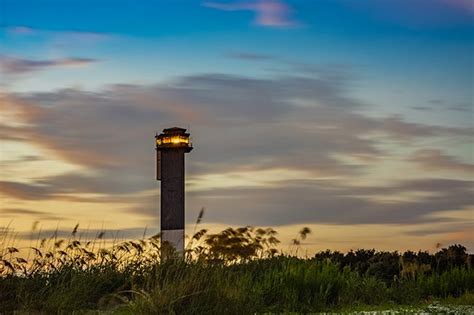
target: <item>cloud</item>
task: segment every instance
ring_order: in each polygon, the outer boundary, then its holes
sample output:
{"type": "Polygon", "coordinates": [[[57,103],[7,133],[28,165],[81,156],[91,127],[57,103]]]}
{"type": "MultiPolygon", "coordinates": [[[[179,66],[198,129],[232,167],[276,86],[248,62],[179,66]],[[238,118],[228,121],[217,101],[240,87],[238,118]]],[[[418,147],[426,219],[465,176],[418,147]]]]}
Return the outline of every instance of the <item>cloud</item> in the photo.
{"type": "Polygon", "coordinates": [[[51,196],[52,192],[47,189],[49,188],[38,185],[33,185],[16,182],[0,181],[0,193],[19,199],[24,200],[28,200],[49,199],[51,196]]]}
{"type": "MultiPolygon", "coordinates": [[[[1,192],[17,199],[35,200],[66,199],[75,201],[104,202],[117,201],[147,217],[156,216],[158,188],[154,176],[154,133],[173,123],[183,126],[190,125],[195,147],[187,162],[189,190],[188,209],[199,209],[203,205],[209,210],[206,219],[213,222],[262,225],[314,222],[330,224],[393,224],[440,221],[430,215],[437,212],[459,209],[472,205],[470,182],[431,178],[427,173],[420,173],[421,181],[388,182],[384,185],[353,185],[355,179],[371,176],[371,167],[391,155],[382,148],[387,139],[413,143],[418,139],[467,137],[473,131],[465,128],[426,125],[407,121],[401,116],[374,118],[361,113],[367,106],[351,96],[352,78],[341,74],[341,67],[327,68],[303,75],[260,78],[219,74],[205,74],[181,77],[173,81],[155,85],[115,85],[95,92],[70,89],[46,92],[8,94],[2,103],[6,110],[14,107],[25,124],[0,130],[0,137],[15,135],[16,141],[30,141],[65,161],[80,166],[88,172],[75,172],[32,179],[29,184],[6,181],[0,183],[1,192]],[[243,180],[262,182],[264,187],[238,186],[243,180]],[[85,198],[80,196],[87,193],[100,194],[104,197],[85,198]],[[206,180],[217,180],[217,184],[206,190],[206,180]],[[269,173],[281,176],[278,180],[261,176],[269,173]],[[227,188],[219,188],[219,181],[224,181],[227,188]]],[[[187,217],[193,220],[196,214],[190,210],[187,217]]]]}
{"type": "Polygon", "coordinates": [[[8,226],[0,226],[0,237],[3,238],[8,235],[11,235],[12,231],[13,232],[12,228],[11,228],[8,226]]]}
{"type": "MultiPolygon", "coordinates": [[[[287,157],[301,150],[298,146],[299,133],[307,129],[302,125],[295,129],[295,134],[283,134],[281,138],[274,137],[273,147],[262,139],[272,132],[281,132],[277,126],[282,119],[293,112],[304,119],[304,125],[313,125],[314,121],[307,120],[315,110],[319,112],[317,118],[323,126],[339,119],[337,130],[342,132],[341,119],[352,120],[351,125],[359,124],[362,128],[366,119],[358,115],[337,112],[337,107],[358,107],[358,103],[343,97],[338,83],[324,78],[310,79],[287,78],[258,80],[244,77],[220,75],[202,75],[183,78],[172,84],[145,87],[137,86],[116,86],[102,92],[92,93],[69,89],[48,93],[36,93],[32,95],[16,95],[11,106],[21,111],[26,122],[32,126],[7,130],[7,135],[16,134],[18,138],[35,139],[35,143],[52,150],[69,162],[97,169],[121,169],[120,173],[124,172],[124,166],[138,166],[140,170],[133,169],[130,175],[144,173],[143,164],[153,162],[146,154],[150,149],[147,135],[154,134],[159,125],[166,125],[170,121],[191,123],[202,131],[202,139],[213,139],[224,130],[228,141],[219,144],[230,148],[219,159],[214,153],[215,149],[211,141],[203,141],[201,152],[209,152],[208,161],[221,163],[226,161],[245,164],[259,156],[287,157]],[[319,109],[294,107],[289,100],[299,98],[309,99],[314,97],[327,105],[319,109]],[[234,155],[238,148],[252,153],[234,155]],[[123,134],[117,133],[117,126],[125,128],[123,134]],[[252,127],[242,131],[241,126],[247,124],[252,127]],[[231,126],[240,130],[236,133],[231,132],[231,126]],[[336,108],[330,108],[332,103],[336,108]]],[[[360,153],[370,148],[369,141],[340,133],[348,145],[347,149],[360,153]]],[[[319,143],[330,148],[337,145],[342,152],[344,147],[321,135],[319,143]]],[[[332,159],[321,152],[317,155],[326,167],[332,159]]],[[[313,163],[318,163],[319,158],[313,159],[313,163]]]]}
{"type": "MultiPolygon", "coordinates": [[[[28,126],[7,129],[5,136],[15,134],[18,139],[35,139],[35,143],[53,151],[69,162],[92,168],[98,171],[120,174],[128,172],[132,179],[138,175],[145,176],[148,169],[144,165],[153,161],[148,135],[153,134],[162,125],[167,125],[171,121],[189,124],[196,128],[194,135],[198,139],[199,149],[192,153],[205,162],[195,166],[195,172],[205,172],[222,168],[227,170],[241,166],[294,168],[303,169],[322,169],[339,174],[347,171],[346,166],[336,159],[334,155],[359,156],[374,156],[383,154],[377,147],[377,141],[367,136],[373,133],[383,133],[393,138],[407,141],[416,137],[428,137],[470,134],[466,129],[432,126],[406,122],[401,117],[371,118],[356,113],[363,104],[347,96],[347,80],[324,75],[314,77],[284,77],[272,79],[258,79],[217,74],[199,75],[184,77],[172,83],[154,86],[114,86],[101,92],[89,92],[71,89],[52,92],[10,96],[14,107],[21,112],[28,126]],[[304,147],[301,139],[311,139],[304,147]]],[[[351,166],[352,171],[358,167],[351,166]]]]}
{"type": "Polygon", "coordinates": [[[471,13],[474,13],[474,2],[471,0],[441,0],[448,5],[459,8],[460,9],[465,10],[471,13]]]}
{"type": "Polygon", "coordinates": [[[39,180],[32,184],[10,181],[0,181],[0,192],[2,195],[21,200],[33,200],[37,201],[52,200],[60,200],[76,202],[101,202],[101,198],[88,198],[79,196],[74,194],[86,192],[93,193],[93,190],[78,191],[77,188],[71,185],[66,185],[66,182],[58,184],[54,180],[48,181],[43,181],[39,180]]]}
{"type": "MultiPolygon", "coordinates": [[[[446,102],[442,100],[438,99],[434,99],[429,101],[430,104],[435,105],[432,107],[428,107],[425,109],[430,110],[436,110],[434,109],[443,110],[447,110],[461,112],[471,112],[472,110],[472,106],[473,105],[468,102],[464,103],[459,103],[451,105],[446,104],[446,102]]],[[[426,107],[424,107],[411,107],[414,109],[422,109],[426,107]]]]}
{"type": "Polygon", "coordinates": [[[98,32],[92,31],[70,30],[54,30],[37,28],[24,25],[13,25],[7,27],[6,30],[9,34],[17,36],[52,36],[56,38],[67,38],[73,41],[78,41],[95,42],[109,39],[113,36],[108,33],[98,32]]]}
{"type": "Polygon", "coordinates": [[[411,109],[419,111],[432,111],[433,109],[432,107],[422,106],[414,106],[410,107],[411,109]]]}
{"type": "Polygon", "coordinates": [[[226,56],[233,59],[237,59],[253,61],[265,61],[272,60],[276,59],[276,57],[271,55],[254,53],[248,52],[231,52],[224,55],[226,56]]]}
{"type": "Polygon", "coordinates": [[[29,35],[36,34],[37,32],[37,30],[31,27],[18,25],[19,26],[11,26],[7,27],[7,32],[11,34],[18,35],[29,35]]]}
{"type": "Polygon", "coordinates": [[[58,216],[46,211],[41,211],[28,209],[18,208],[0,208],[0,214],[3,216],[17,217],[18,216],[27,216],[35,220],[44,221],[42,220],[55,221],[65,220],[67,218],[58,216]]]}
{"type": "Polygon", "coordinates": [[[472,25],[472,19],[474,12],[472,0],[388,0],[384,1],[376,0],[367,0],[363,1],[355,0],[340,0],[338,1],[348,6],[357,11],[361,11],[370,17],[411,27],[421,28],[432,27],[439,27],[457,25],[472,25]]]}
{"type": "Polygon", "coordinates": [[[0,208],[0,212],[5,215],[33,215],[40,214],[44,213],[44,212],[33,210],[17,208],[2,208],[1,210],[0,208]]]}
{"type": "MultiPolygon", "coordinates": [[[[158,229],[157,227],[150,227],[124,228],[115,230],[111,229],[91,229],[83,230],[79,227],[78,231],[75,237],[76,239],[85,240],[97,240],[99,235],[102,235],[101,239],[114,241],[116,243],[126,240],[135,240],[144,237],[150,237],[154,235],[158,229]]],[[[26,240],[38,240],[44,238],[56,237],[59,239],[70,239],[72,234],[73,226],[69,229],[48,229],[37,232],[16,232],[15,234],[18,238],[26,240]]],[[[0,234],[2,231],[0,226],[0,228],[0,234]]]]}
{"type": "Polygon", "coordinates": [[[399,115],[388,116],[375,122],[374,131],[383,133],[395,140],[406,143],[416,138],[445,136],[449,135],[454,136],[460,136],[471,137],[474,133],[474,128],[467,127],[457,128],[459,127],[436,126],[419,123],[408,122],[399,115]]]}
{"type": "Polygon", "coordinates": [[[412,162],[417,163],[421,168],[432,171],[445,171],[445,170],[458,172],[462,174],[474,174],[474,164],[464,163],[458,160],[453,156],[445,154],[440,150],[434,149],[423,149],[421,150],[417,150],[408,160],[412,162]]]}
{"type": "Polygon", "coordinates": [[[97,59],[87,58],[78,58],[76,57],[59,59],[41,60],[23,59],[0,55],[0,68],[5,74],[12,75],[22,74],[29,73],[42,70],[49,68],[63,67],[82,66],[88,65],[99,61],[97,59]]]}
{"type": "Polygon", "coordinates": [[[275,27],[280,28],[297,26],[299,24],[291,18],[291,8],[283,2],[278,0],[257,0],[255,1],[248,1],[224,3],[216,2],[204,2],[202,6],[225,11],[251,11],[255,13],[255,24],[267,27],[275,27]]]}
{"type": "Polygon", "coordinates": [[[438,226],[434,228],[418,228],[415,230],[408,231],[403,234],[414,236],[425,236],[429,235],[430,236],[440,234],[453,233],[451,232],[457,231],[466,232],[467,239],[471,239],[470,234],[472,234],[471,230],[472,228],[472,222],[460,222],[458,223],[449,223],[440,227],[438,226]]]}
{"type": "Polygon", "coordinates": [[[299,181],[281,182],[280,186],[263,188],[253,187],[238,189],[215,189],[190,193],[189,199],[193,200],[194,204],[206,204],[206,222],[225,222],[231,224],[279,225],[311,223],[344,225],[365,224],[417,224],[449,221],[449,219],[436,217],[432,215],[439,212],[458,210],[474,206],[474,200],[471,196],[473,189],[473,182],[441,179],[410,180],[389,184],[385,186],[376,186],[356,187],[347,185],[340,181],[299,181]],[[418,197],[400,200],[400,194],[422,194],[418,197]],[[233,216],[232,212],[237,210],[231,204],[238,204],[238,216],[233,216]]]}
{"type": "Polygon", "coordinates": [[[457,104],[459,105],[454,105],[447,108],[450,110],[459,112],[472,113],[472,105],[470,104],[457,104]]]}

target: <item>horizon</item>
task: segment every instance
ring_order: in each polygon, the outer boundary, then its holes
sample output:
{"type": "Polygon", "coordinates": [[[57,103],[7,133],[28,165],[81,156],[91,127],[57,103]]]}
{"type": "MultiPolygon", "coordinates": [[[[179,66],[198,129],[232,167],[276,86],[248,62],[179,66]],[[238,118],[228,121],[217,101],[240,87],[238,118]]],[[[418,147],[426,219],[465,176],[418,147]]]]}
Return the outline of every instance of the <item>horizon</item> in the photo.
{"type": "Polygon", "coordinates": [[[175,125],[190,131],[194,151],[186,155],[186,234],[191,235],[200,209],[206,208],[201,226],[215,233],[227,227],[249,226],[276,228],[284,249],[304,226],[313,231],[302,244],[308,254],[327,249],[345,251],[362,248],[392,251],[419,250],[435,251],[439,248],[461,243],[471,254],[474,250],[473,138],[474,6],[469,0],[400,0],[396,1],[354,0],[143,1],[106,1],[2,0],[1,5],[0,101],[0,235],[15,232],[19,242],[28,242],[38,230],[68,235],[76,224],[92,233],[118,231],[127,239],[141,238],[146,227],[149,236],[159,233],[159,183],[155,179],[155,133],[175,125]]]}

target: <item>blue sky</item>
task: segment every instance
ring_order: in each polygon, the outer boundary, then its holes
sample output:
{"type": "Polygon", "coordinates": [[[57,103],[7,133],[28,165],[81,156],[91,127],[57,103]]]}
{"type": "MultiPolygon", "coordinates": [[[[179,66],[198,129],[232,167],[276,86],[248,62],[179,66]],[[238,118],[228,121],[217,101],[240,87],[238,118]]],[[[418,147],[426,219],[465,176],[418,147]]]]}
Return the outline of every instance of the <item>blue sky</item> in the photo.
{"type": "MultiPolygon", "coordinates": [[[[474,9],[471,0],[343,0],[153,1],[47,1],[3,0],[0,61],[3,108],[7,118],[0,125],[2,140],[3,214],[21,230],[35,220],[43,220],[46,227],[57,222],[50,218],[67,208],[76,209],[87,205],[87,211],[104,213],[89,224],[97,224],[113,214],[118,218],[107,223],[116,228],[138,228],[150,218],[156,227],[156,183],[148,182],[147,175],[153,168],[153,153],[147,150],[148,135],[173,123],[190,127],[197,146],[189,158],[189,222],[201,206],[208,208],[208,222],[215,227],[239,224],[276,224],[285,229],[307,222],[320,228],[370,225],[381,239],[389,227],[393,237],[418,239],[420,247],[428,248],[438,242],[469,242],[467,224],[472,224],[472,180],[473,26],[474,9]],[[281,181],[285,181],[314,197],[300,196],[297,200],[281,181]],[[453,200],[452,204],[431,201],[426,195],[453,200]],[[340,208],[346,203],[355,205],[353,215],[340,208]],[[256,209],[236,209],[240,197],[250,202],[241,205],[256,209]],[[111,137],[119,125],[123,141],[111,137]],[[295,214],[285,213],[283,205],[295,206],[295,214]],[[215,143],[221,143],[226,150],[218,154],[215,143]],[[108,154],[115,154],[109,163],[104,163],[108,154]],[[142,218],[130,220],[136,210],[142,218]],[[113,200],[108,207],[103,200],[113,200]],[[294,130],[294,136],[283,131],[294,130]]],[[[72,211],[63,217],[63,226],[91,219],[72,211]]],[[[340,247],[346,249],[368,242],[360,231],[354,230],[355,240],[340,247]]],[[[403,242],[373,243],[386,248],[399,248],[403,242]]]]}
{"type": "Polygon", "coordinates": [[[355,69],[369,87],[363,92],[370,98],[375,84],[382,97],[389,98],[391,92],[386,86],[398,86],[420,103],[429,102],[423,95],[438,99],[448,96],[455,103],[465,103],[470,100],[472,83],[472,13],[460,5],[451,5],[442,1],[389,1],[382,4],[378,1],[333,1],[296,1],[287,5],[290,12],[287,17],[292,25],[270,27],[256,24],[254,12],[249,10],[225,11],[210,8],[198,1],[117,1],[112,3],[107,1],[5,1],[7,29],[3,32],[4,54],[33,59],[48,59],[57,56],[85,56],[99,61],[96,65],[70,75],[70,71],[57,70],[52,73],[38,73],[29,78],[28,85],[13,83],[11,88],[26,90],[59,88],[75,84],[97,89],[106,84],[134,82],[151,83],[190,73],[216,72],[263,76],[271,74],[271,69],[289,70],[288,63],[342,64],[355,69]],[[259,63],[232,59],[228,56],[239,52],[264,55],[272,58],[259,63]]]}

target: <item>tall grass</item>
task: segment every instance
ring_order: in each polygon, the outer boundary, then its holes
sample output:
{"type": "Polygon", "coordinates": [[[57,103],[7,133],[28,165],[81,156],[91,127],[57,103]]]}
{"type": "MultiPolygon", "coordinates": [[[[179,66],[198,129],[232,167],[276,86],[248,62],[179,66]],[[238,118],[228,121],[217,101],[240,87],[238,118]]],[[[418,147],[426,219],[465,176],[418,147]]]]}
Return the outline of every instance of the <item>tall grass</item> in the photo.
{"type": "MultiPolygon", "coordinates": [[[[439,251],[448,254],[446,264],[442,255],[384,253],[367,250],[345,253],[322,252],[310,259],[303,259],[276,251],[277,234],[274,230],[245,227],[234,229],[230,228],[216,234],[209,234],[204,230],[197,231],[192,237],[183,259],[161,259],[159,235],[146,239],[122,242],[109,247],[103,245],[102,235],[91,241],[76,240],[77,226],[69,239],[59,240],[55,237],[40,240],[37,247],[18,249],[11,246],[0,248],[0,314],[21,311],[47,314],[68,313],[79,310],[106,310],[121,314],[243,314],[259,312],[314,312],[359,305],[413,304],[427,299],[455,297],[474,292],[474,273],[470,264],[470,256],[458,248],[439,251]]],[[[293,243],[297,247],[310,231],[304,228],[293,243]]]]}

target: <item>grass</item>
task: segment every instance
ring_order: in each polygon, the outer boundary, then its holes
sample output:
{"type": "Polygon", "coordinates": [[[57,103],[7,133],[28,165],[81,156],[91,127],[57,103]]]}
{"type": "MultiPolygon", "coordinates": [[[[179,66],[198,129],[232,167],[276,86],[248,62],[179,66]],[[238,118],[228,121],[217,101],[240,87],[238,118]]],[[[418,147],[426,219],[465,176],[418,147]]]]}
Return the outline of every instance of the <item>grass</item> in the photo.
{"type": "MultiPolygon", "coordinates": [[[[277,233],[272,229],[258,229],[250,227],[227,229],[217,234],[209,234],[203,229],[194,234],[186,251],[185,259],[178,259],[170,253],[162,260],[159,236],[141,240],[118,243],[106,248],[100,238],[87,242],[75,239],[77,226],[68,240],[59,240],[55,237],[39,240],[39,246],[20,250],[11,246],[0,248],[0,314],[64,314],[230,314],[345,311],[393,309],[411,306],[425,307],[434,301],[450,304],[474,305],[474,271],[471,267],[471,255],[466,254],[462,246],[456,245],[433,254],[408,252],[401,254],[361,250],[344,254],[328,251],[319,253],[313,258],[303,259],[276,251],[277,233]]],[[[294,243],[297,247],[310,231],[304,228],[294,243]]]]}

